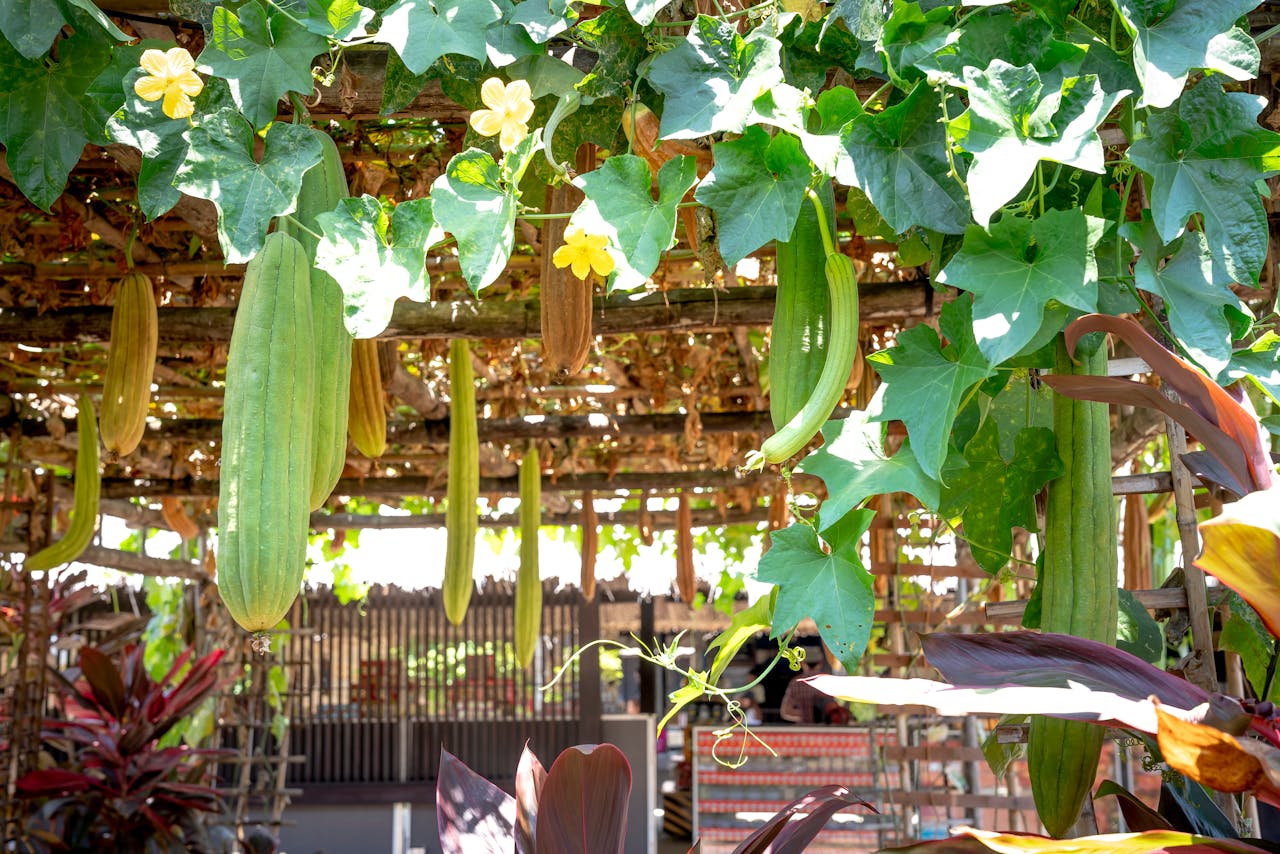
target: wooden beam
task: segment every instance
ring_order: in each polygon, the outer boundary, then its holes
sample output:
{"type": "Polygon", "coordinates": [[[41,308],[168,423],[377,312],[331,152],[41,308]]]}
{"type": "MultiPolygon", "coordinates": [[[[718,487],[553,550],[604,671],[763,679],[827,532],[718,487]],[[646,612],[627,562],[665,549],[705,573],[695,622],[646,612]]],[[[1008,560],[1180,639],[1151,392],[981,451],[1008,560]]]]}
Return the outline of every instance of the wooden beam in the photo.
{"type": "MultiPolygon", "coordinates": [[[[1148,610],[1168,610],[1185,609],[1187,605],[1186,591],[1181,588],[1159,588],[1161,589],[1131,591],[1138,602],[1148,610]]],[[[1027,604],[1025,600],[1003,602],[993,602],[985,603],[984,610],[987,617],[991,622],[1004,622],[1020,620],[1027,604]]]]}
{"type": "MultiPolygon", "coordinates": [[[[770,285],[721,289],[703,287],[642,294],[618,294],[596,297],[592,321],[594,335],[681,331],[700,331],[738,326],[763,326],[771,323],[776,289],[770,285]]],[[[489,299],[419,303],[399,300],[388,327],[377,337],[387,339],[520,339],[541,338],[539,300],[506,300],[489,299]]],[[[8,308],[0,316],[0,342],[44,346],[69,342],[101,342],[109,340],[112,309],[108,306],[81,306],[41,313],[38,309],[8,308]]],[[[927,315],[947,298],[933,295],[927,282],[912,282],[863,285],[860,300],[862,319],[867,322],[886,323],[927,315]]],[[[166,307],[159,310],[159,340],[163,345],[224,343],[229,340],[235,310],[228,308],[166,307]]]]}
{"type": "MultiPolygon", "coordinates": [[[[641,472],[610,475],[601,473],[573,474],[542,478],[542,490],[549,492],[577,492],[589,489],[605,494],[641,491],[668,492],[681,489],[773,488],[780,478],[776,473],[739,474],[735,469],[723,470],[690,470],[670,472],[641,472]]],[[[109,477],[102,480],[101,498],[122,499],[135,497],[156,498],[166,496],[191,497],[209,497],[218,495],[218,481],[214,479],[161,479],[109,477]]],[[[369,478],[342,478],[334,491],[334,495],[379,498],[414,496],[440,497],[446,493],[444,479],[419,476],[369,478]]],[[[519,495],[518,478],[514,476],[502,478],[480,478],[479,489],[481,495],[519,495]]],[[[813,476],[793,473],[792,481],[798,491],[821,489],[821,481],[813,476]]],[[[70,489],[70,479],[60,483],[70,489]]]]}
{"type": "Polygon", "coordinates": [[[76,561],[129,573],[153,577],[175,577],[193,580],[208,580],[208,575],[200,564],[183,561],[145,556],[130,552],[96,546],[89,546],[76,561]]]}
{"type": "MultiPolygon", "coordinates": [[[[337,529],[375,529],[379,530],[436,528],[445,527],[447,514],[378,515],[318,512],[311,513],[310,522],[314,530],[337,529]]],[[[704,528],[743,524],[756,524],[768,521],[768,507],[759,506],[744,510],[738,510],[722,515],[717,508],[701,508],[693,511],[692,528],[704,528]]],[[[581,517],[578,512],[562,513],[543,513],[540,525],[556,527],[574,527],[580,525],[581,517]]],[[[599,511],[597,515],[599,525],[637,525],[637,512],[607,512],[599,511]]],[[[480,527],[495,528],[513,528],[519,525],[518,513],[496,516],[480,516],[480,527]]],[[[654,529],[671,530],[676,529],[676,511],[650,511],[654,529]]]]}
{"type": "MultiPolygon", "coordinates": [[[[637,437],[682,435],[686,428],[686,416],[679,413],[663,413],[640,415],[617,415],[599,413],[590,415],[548,416],[502,419],[480,419],[477,424],[481,442],[506,442],[571,437],[637,437]]],[[[156,425],[147,427],[143,441],[221,441],[221,419],[161,419],[156,425]]],[[[705,434],[747,433],[765,435],[773,432],[769,411],[707,412],[701,415],[701,431],[705,434]]],[[[388,441],[393,445],[447,444],[449,437],[449,419],[389,422],[388,441]]],[[[49,435],[48,421],[30,418],[21,419],[10,415],[0,417],[0,432],[8,432],[16,428],[24,437],[40,437],[49,435]]],[[[832,418],[846,418],[851,410],[843,408],[832,413],[832,418]]],[[[61,434],[75,436],[74,429],[61,434]]]]}

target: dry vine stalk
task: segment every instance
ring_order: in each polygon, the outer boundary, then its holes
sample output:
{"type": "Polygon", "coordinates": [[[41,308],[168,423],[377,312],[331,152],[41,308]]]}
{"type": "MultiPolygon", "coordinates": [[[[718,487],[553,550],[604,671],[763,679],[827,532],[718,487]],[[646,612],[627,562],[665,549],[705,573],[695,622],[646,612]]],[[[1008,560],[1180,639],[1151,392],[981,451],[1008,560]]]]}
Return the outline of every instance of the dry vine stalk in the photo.
{"type": "MultiPolygon", "coordinates": [[[[586,364],[592,340],[591,329],[592,297],[594,274],[590,273],[584,278],[577,278],[569,268],[557,268],[551,259],[555,252],[562,244],[567,221],[563,219],[548,219],[543,223],[541,235],[542,253],[541,261],[540,304],[543,359],[547,370],[560,375],[578,374],[586,364]]],[[[570,185],[561,184],[548,188],[546,206],[548,213],[563,213],[573,211],[581,201],[583,193],[570,185]]]]}
{"type": "Polygon", "coordinates": [[[174,496],[166,496],[161,499],[161,515],[172,531],[178,534],[184,542],[192,540],[199,536],[200,531],[199,527],[188,515],[181,499],[174,496]]]}
{"type": "Polygon", "coordinates": [[[595,568],[598,549],[598,521],[594,506],[594,491],[585,490],[582,497],[581,529],[581,563],[580,586],[584,599],[588,601],[595,599],[596,585],[595,568]]]}
{"type": "Polygon", "coordinates": [[[677,566],[677,585],[680,597],[687,604],[692,605],[697,592],[697,585],[694,565],[691,510],[687,493],[681,492],[678,497],[676,524],[677,532],[676,552],[677,566]]]}

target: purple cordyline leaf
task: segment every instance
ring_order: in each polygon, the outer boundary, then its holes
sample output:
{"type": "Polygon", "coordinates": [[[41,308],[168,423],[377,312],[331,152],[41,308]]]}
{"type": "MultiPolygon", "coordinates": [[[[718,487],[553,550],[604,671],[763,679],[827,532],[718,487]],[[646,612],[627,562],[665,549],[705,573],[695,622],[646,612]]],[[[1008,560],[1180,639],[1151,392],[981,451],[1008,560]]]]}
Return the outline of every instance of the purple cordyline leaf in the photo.
{"type": "Polygon", "coordinates": [[[626,835],[627,807],[631,789],[631,768],[624,755],[615,746],[606,743],[597,745],[580,745],[566,749],[557,758],[547,773],[539,804],[535,850],[539,854],[621,854],[626,835]]]}
{"type": "Polygon", "coordinates": [[[1209,693],[1189,682],[1166,672],[1127,652],[1105,644],[1063,634],[1017,631],[986,634],[967,634],[932,633],[922,636],[922,643],[928,663],[939,671],[946,680],[957,686],[982,687],[1014,685],[1064,688],[1074,682],[1136,700],[1142,700],[1153,694],[1165,704],[1184,709],[1190,709],[1211,699],[1209,693]]]}
{"type": "Polygon", "coordinates": [[[534,854],[535,846],[538,806],[547,774],[546,770],[526,742],[517,768],[515,782],[516,818],[514,829],[516,854],[534,854]]]}
{"type": "Polygon", "coordinates": [[[478,775],[442,746],[436,792],[438,830],[443,854],[511,854],[513,847],[513,829],[515,817],[515,799],[492,783],[478,775]]]}
{"type": "MultiPolygon", "coordinates": [[[[1091,332],[1108,332],[1120,337],[1158,373],[1179,395],[1186,404],[1230,437],[1246,456],[1252,489],[1268,489],[1273,483],[1272,468],[1265,433],[1253,412],[1196,368],[1162,346],[1137,323],[1126,318],[1090,313],[1069,324],[1065,332],[1066,345],[1072,354],[1080,337],[1091,332]]],[[[1206,437],[1196,436],[1207,445],[1206,437]]]]}
{"type": "Polygon", "coordinates": [[[18,796],[33,798],[88,791],[98,786],[97,779],[89,775],[62,769],[53,768],[29,772],[16,780],[15,784],[18,796]]]}
{"type": "Polygon", "coordinates": [[[779,811],[763,826],[755,831],[734,850],[733,854],[796,854],[805,850],[836,812],[851,806],[862,806],[874,812],[878,811],[869,803],[853,794],[845,786],[831,785],[811,791],[798,798],[779,811]],[[794,816],[802,813],[804,817],[793,820],[794,816]]]}
{"type": "Polygon", "coordinates": [[[1154,706],[1148,700],[1135,700],[1078,684],[1070,688],[1010,685],[990,686],[954,685],[922,678],[840,677],[825,674],[806,679],[814,688],[833,697],[861,702],[900,706],[921,705],[932,707],[940,714],[950,716],[973,714],[1037,714],[1109,725],[1127,726],[1144,732],[1155,733],[1157,725],[1154,706]]]}
{"type": "Polygon", "coordinates": [[[1085,375],[1042,376],[1043,381],[1057,393],[1073,399],[1123,405],[1140,405],[1163,412],[1186,429],[1188,433],[1200,441],[1211,454],[1221,463],[1231,477],[1220,485],[1238,495],[1246,494],[1255,488],[1246,455],[1233,438],[1190,407],[1171,401],[1152,386],[1122,378],[1085,375]]]}
{"type": "Polygon", "coordinates": [[[108,657],[94,647],[84,646],[79,651],[78,661],[81,672],[92,693],[92,698],[99,708],[118,719],[125,713],[125,685],[118,670],[108,657]]]}
{"type": "Polygon", "coordinates": [[[1102,781],[1094,795],[1095,799],[1113,795],[1117,798],[1117,802],[1127,828],[1134,832],[1142,832],[1150,830],[1174,830],[1170,822],[1132,793],[1110,779],[1102,781]]]}

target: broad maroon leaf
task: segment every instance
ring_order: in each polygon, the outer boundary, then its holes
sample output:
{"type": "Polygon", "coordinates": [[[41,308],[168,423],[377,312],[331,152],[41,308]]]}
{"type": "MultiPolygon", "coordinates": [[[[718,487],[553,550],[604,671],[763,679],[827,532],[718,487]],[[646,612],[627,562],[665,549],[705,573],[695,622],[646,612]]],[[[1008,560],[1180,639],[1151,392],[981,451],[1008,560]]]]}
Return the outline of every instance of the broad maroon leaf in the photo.
{"type": "Polygon", "coordinates": [[[1186,429],[1189,434],[1198,439],[1230,475],[1230,481],[1220,484],[1238,495],[1247,494],[1256,488],[1246,453],[1233,438],[1195,410],[1185,405],[1171,401],[1152,386],[1123,378],[1082,375],[1042,376],[1043,381],[1058,393],[1074,399],[1132,406],[1143,406],[1163,412],[1186,429]]]}
{"type": "Polygon", "coordinates": [[[1095,793],[1095,800],[1107,796],[1115,796],[1126,827],[1131,831],[1138,832],[1157,830],[1170,830],[1174,829],[1167,819],[1162,816],[1135,795],[1115,782],[1108,779],[1101,783],[1095,793]]]}
{"type": "Polygon", "coordinates": [[[836,812],[851,806],[861,806],[877,813],[874,806],[853,794],[845,786],[831,785],[807,793],[780,810],[763,826],[755,831],[734,850],[733,854],[797,854],[804,851],[836,812]],[[793,819],[798,814],[804,814],[800,819],[793,819]]]}
{"type": "Polygon", "coordinates": [[[534,854],[537,822],[538,806],[547,772],[526,742],[517,768],[515,782],[516,818],[514,829],[515,835],[516,854],[534,854]]]}
{"type": "Polygon", "coordinates": [[[1161,852],[1175,852],[1179,854],[1215,854],[1220,851],[1229,854],[1265,854],[1265,850],[1234,839],[1217,839],[1176,831],[1164,830],[1139,833],[1109,834],[1069,839],[1069,848],[1060,840],[1031,834],[1008,832],[995,832],[963,827],[955,830],[956,835],[948,839],[923,842],[904,846],[881,849],[881,854],[985,854],[992,851],[1002,854],[1057,854],[1068,850],[1074,854],[1157,854],[1161,852]]]}
{"type": "Polygon", "coordinates": [[[615,746],[606,743],[597,745],[580,745],[566,749],[557,758],[549,770],[543,786],[538,812],[535,845],[536,854],[621,854],[626,835],[627,809],[631,788],[631,768],[624,755],[615,746]]]}
{"type": "Polygon", "coordinates": [[[1183,679],[1172,675],[1124,651],[1108,645],[1063,634],[1016,631],[987,634],[967,634],[933,633],[922,636],[922,643],[929,664],[936,668],[946,680],[956,685],[992,687],[1010,685],[1053,687],[1066,687],[1073,682],[1135,700],[1143,700],[1152,694],[1168,705],[1188,710],[1210,700],[1208,692],[1183,679]]]}
{"type": "Polygon", "coordinates": [[[859,702],[901,706],[920,705],[932,707],[940,714],[950,716],[973,714],[1037,714],[1109,725],[1127,726],[1143,732],[1154,733],[1156,726],[1154,707],[1150,701],[1132,699],[1078,684],[1070,688],[1009,685],[956,685],[920,678],[906,679],[871,677],[840,677],[824,674],[805,679],[817,690],[835,697],[859,702]]]}
{"type": "Polygon", "coordinates": [[[1273,635],[1280,638],[1280,486],[1267,490],[1253,493],[1236,502],[1225,506],[1221,515],[1200,523],[1199,528],[1203,542],[1202,552],[1193,562],[1195,566],[1213,575],[1236,592],[1253,607],[1273,635]]]}
{"type": "Polygon", "coordinates": [[[107,656],[92,646],[82,646],[78,657],[80,669],[92,693],[92,697],[101,708],[117,719],[124,715],[125,703],[125,685],[120,672],[107,656]]]}
{"type": "Polygon", "coordinates": [[[91,790],[97,786],[97,780],[89,775],[68,770],[55,768],[29,772],[16,780],[15,785],[19,797],[45,797],[91,790]]]}
{"type": "Polygon", "coordinates": [[[442,747],[436,791],[438,831],[443,854],[511,854],[513,847],[513,828],[515,817],[515,798],[480,776],[442,747]]]}
{"type": "MultiPolygon", "coordinates": [[[[1121,338],[1157,372],[1179,395],[1186,404],[1231,438],[1247,458],[1252,489],[1269,489],[1273,484],[1272,470],[1265,433],[1253,412],[1196,368],[1162,346],[1137,323],[1126,318],[1100,314],[1089,314],[1068,325],[1065,334],[1068,350],[1073,352],[1080,337],[1091,332],[1108,332],[1121,338]]],[[[1202,443],[1208,444],[1205,437],[1197,435],[1202,443]]]]}

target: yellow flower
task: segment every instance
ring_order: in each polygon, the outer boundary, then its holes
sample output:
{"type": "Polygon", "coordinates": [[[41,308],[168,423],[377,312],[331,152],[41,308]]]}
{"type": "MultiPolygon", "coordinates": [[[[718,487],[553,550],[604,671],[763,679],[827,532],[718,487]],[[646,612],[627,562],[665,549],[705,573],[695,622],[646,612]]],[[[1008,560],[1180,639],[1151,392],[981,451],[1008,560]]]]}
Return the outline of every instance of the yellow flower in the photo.
{"type": "Polygon", "coordinates": [[[162,110],[170,118],[185,118],[192,115],[194,107],[191,99],[203,90],[203,81],[194,71],[195,61],[186,49],[179,47],[174,47],[165,52],[155,49],[147,49],[141,57],[140,66],[148,72],[148,76],[140,77],[135,83],[135,93],[146,101],[155,101],[163,98],[162,110]]]}
{"type": "Polygon", "coordinates": [[[488,109],[480,109],[473,112],[470,118],[470,124],[480,134],[486,136],[499,135],[499,143],[502,151],[509,151],[528,135],[527,123],[534,111],[530,85],[525,80],[515,80],[505,86],[499,78],[489,78],[482,84],[481,97],[488,109]]]}
{"type": "Polygon", "coordinates": [[[615,267],[614,259],[606,249],[608,238],[603,235],[589,235],[580,227],[571,227],[564,233],[565,244],[558,248],[553,255],[553,262],[557,268],[572,267],[573,274],[580,279],[585,278],[592,269],[600,276],[608,276],[615,267]]]}

